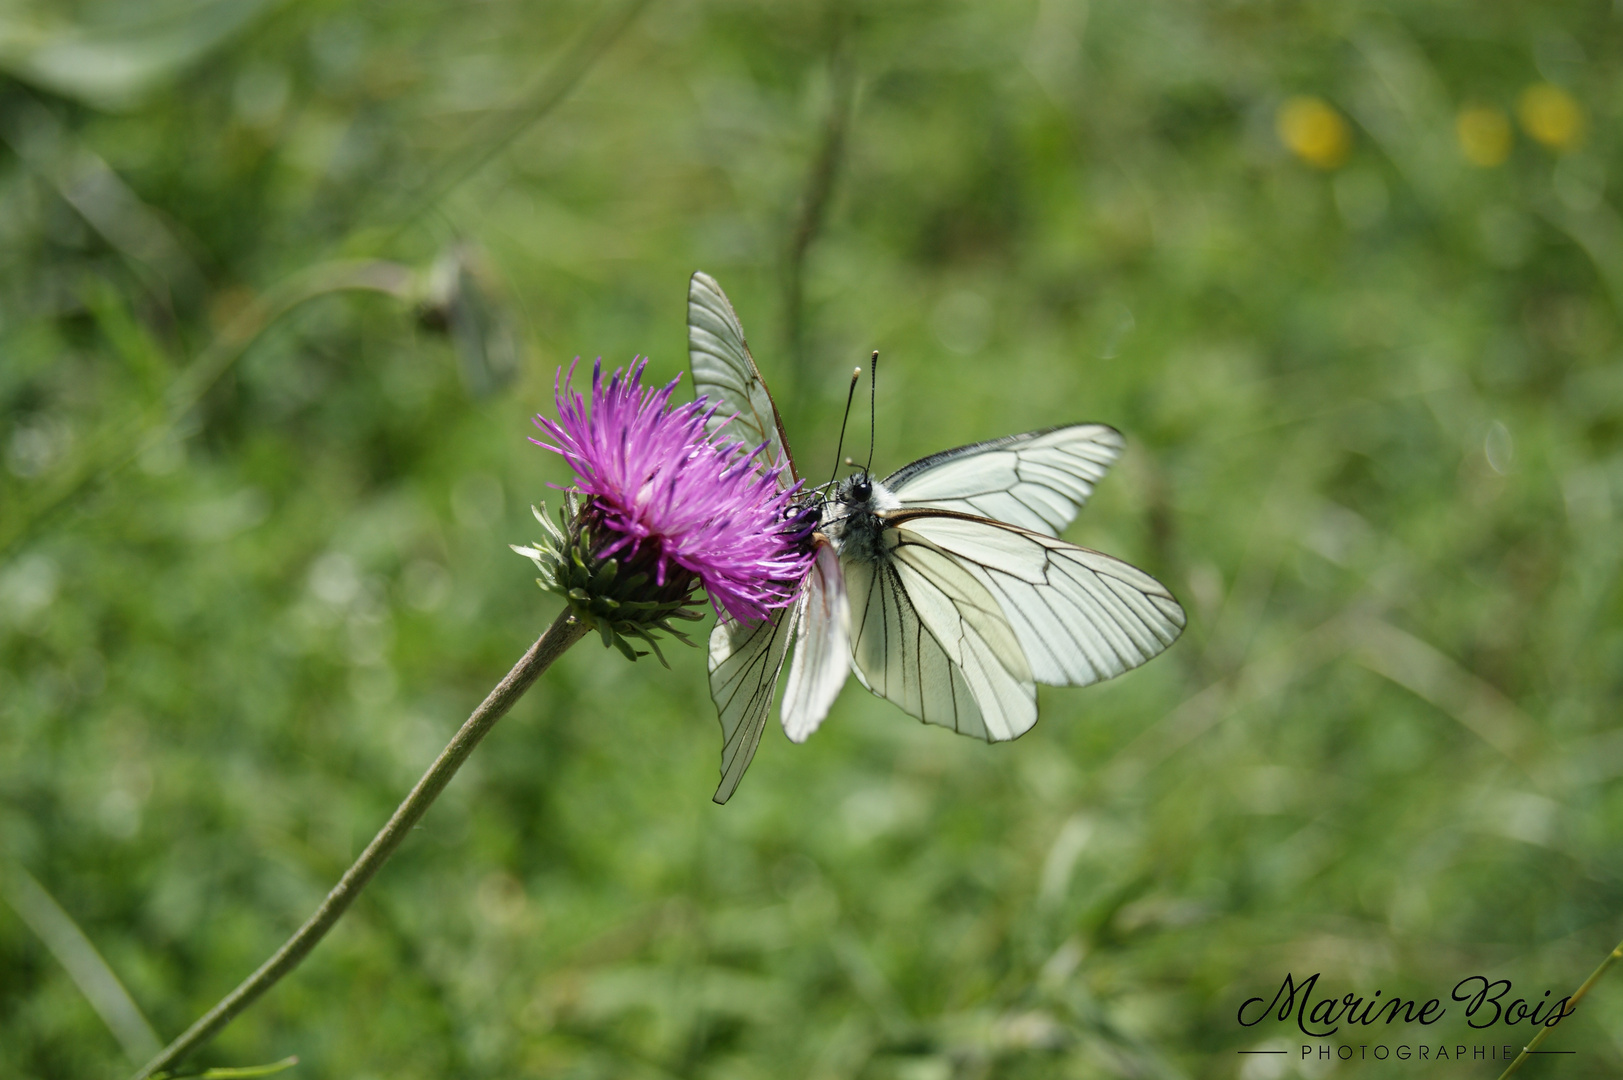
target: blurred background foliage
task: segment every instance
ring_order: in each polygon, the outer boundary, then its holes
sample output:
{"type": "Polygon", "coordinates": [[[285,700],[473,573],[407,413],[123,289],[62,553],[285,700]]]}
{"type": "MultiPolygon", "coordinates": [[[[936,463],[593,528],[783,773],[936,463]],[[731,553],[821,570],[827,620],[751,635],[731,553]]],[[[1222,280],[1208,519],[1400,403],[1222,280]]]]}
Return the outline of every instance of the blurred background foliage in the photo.
{"type": "MultiPolygon", "coordinates": [[[[554,613],[507,544],[532,538],[528,507],[564,474],[524,437],[570,358],[650,356],[659,380],[683,371],[685,280],[704,267],[730,290],[809,474],[828,467],[848,368],[881,349],[876,460],[882,473],[935,449],[1071,419],[1123,428],[1131,449],[1069,535],[1151,569],[1186,602],[1191,629],[1163,659],[1101,688],[1042,692],[1043,722],[1018,744],[989,747],[917,725],[853,685],[805,748],[771,734],[732,804],[712,806],[720,741],[699,652],[680,651],[673,672],[583,644],[529,694],[317,955],[199,1057],[212,1065],[302,1057],[296,1077],[834,1078],[1488,1076],[1498,1064],[1300,1061],[1287,1026],[1238,1027],[1239,1002],[1316,970],[1330,989],[1439,997],[1476,972],[1566,994],[1623,932],[1623,615],[1618,576],[1623,540],[1623,225],[1616,208],[1623,24],[1612,4],[655,1],[651,3],[15,0],[0,6],[0,1059],[6,1077],[115,1076],[227,991],[305,917],[458,723],[554,613]]],[[[1623,1065],[1623,986],[1615,979],[1563,1026],[1527,1075],[1614,1076],[1623,1065]]],[[[1333,1042],[1523,1043],[1528,1027],[1472,1033],[1455,1012],[1437,1028],[1339,1035],[1333,1042]]]]}

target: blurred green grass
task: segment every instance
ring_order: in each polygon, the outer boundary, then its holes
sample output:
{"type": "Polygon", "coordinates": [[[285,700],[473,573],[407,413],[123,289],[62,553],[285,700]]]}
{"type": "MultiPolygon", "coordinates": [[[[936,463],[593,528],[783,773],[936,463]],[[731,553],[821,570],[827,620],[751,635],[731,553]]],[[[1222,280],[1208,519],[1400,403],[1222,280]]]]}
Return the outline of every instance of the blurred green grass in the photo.
{"type": "MultiPolygon", "coordinates": [[[[881,349],[876,462],[881,472],[943,447],[1074,419],[1115,424],[1131,447],[1069,536],[1149,568],[1186,602],[1191,629],[1163,659],[1104,687],[1041,693],[1042,723],[1016,744],[990,747],[922,728],[853,687],[806,747],[770,735],[734,801],[711,806],[720,743],[698,651],[634,666],[589,644],[569,655],[503,723],[331,940],[200,1057],[224,1065],[302,1057],[296,1077],[536,1076],[893,1078],[1297,1075],[1297,1060],[1239,1056],[1290,1031],[1234,1023],[1240,1001],[1316,970],[1329,986],[1430,996],[1479,971],[1566,994],[1620,936],[1623,747],[1613,720],[1623,680],[1618,518],[1623,470],[1623,227],[1613,206],[1623,29],[1605,5],[974,4],[650,3],[545,116],[533,91],[630,8],[581,4],[17,4],[0,23],[0,452],[0,874],[24,866],[91,940],[162,1037],[174,1035],[254,966],[310,911],[453,729],[554,613],[508,545],[532,535],[528,507],[564,475],[524,438],[560,364],[649,354],[656,379],[684,370],[684,283],[703,267],[733,296],[807,473],[830,460],[848,368],[881,349]],[[194,402],[169,388],[281,282],[352,257],[388,260],[395,289],[314,297],[265,329],[194,402]],[[434,264],[466,267],[454,319],[434,264]]],[[[132,1067],[79,988],[17,910],[0,904],[0,1074],[23,1077],[110,1075],[132,1067]]],[[[1548,1044],[1579,1052],[1524,1075],[1614,1076],[1623,1060],[1623,988],[1605,983],[1548,1044]]],[[[1486,1076],[1487,1065],[1341,1062],[1337,1074],[1486,1076]]],[[[1450,1019],[1442,1040],[1490,1042],[1450,1019]]]]}

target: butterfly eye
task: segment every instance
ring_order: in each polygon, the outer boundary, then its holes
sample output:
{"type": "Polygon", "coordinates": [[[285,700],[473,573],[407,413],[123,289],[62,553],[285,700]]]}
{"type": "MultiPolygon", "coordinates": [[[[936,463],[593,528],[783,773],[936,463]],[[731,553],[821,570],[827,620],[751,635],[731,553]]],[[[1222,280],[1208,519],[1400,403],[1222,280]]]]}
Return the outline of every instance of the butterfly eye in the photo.
{"type": "Polygon", "coordinates": [[[851,493],[855,501],[862,502],[868,500],[872,494],[872,484],[867,476],[859,476],[853,481],[851,493]]]}

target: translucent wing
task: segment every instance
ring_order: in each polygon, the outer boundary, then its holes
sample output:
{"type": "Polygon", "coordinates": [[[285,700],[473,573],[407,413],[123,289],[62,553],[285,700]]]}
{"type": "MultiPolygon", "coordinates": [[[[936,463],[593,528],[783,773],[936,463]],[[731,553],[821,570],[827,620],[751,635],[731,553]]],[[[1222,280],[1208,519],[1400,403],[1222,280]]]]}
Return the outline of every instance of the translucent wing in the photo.
{"type": "Polygon", "coordinates": [[[943,512],[900,510],[887,515],[887,521],[906,543],[923,543],[944,554],[988,591],[1011,626],[1036,681],[1054,685],[1085,685],[1118,675],[1141,664],[1163,651],[1182,633],[1186,620],[1183,610],[1165,587],[1143,572],[1118,559],[1047,536],[981,518],[943,512]]]}
{"type": "Polygon", "coordinates": [[[1005,437],[937,453],[907,465],[883,482],[908,507],[930,507],[995,519],[1050,536],[1057,536],[1073,519],[1125,445],[1119,431],[1102,424],[1075,424],[1005,437]]]}
{"type": "MultiPolygon", "coordinates": [[[[802,740],[819,724],[840,687],[831,674],[830,650],[844,661],[843,614],[830,623],[831,613],[841,614],[844,597],[835,565],[831,587],[824,564],[833,565],[831,554],[820,558],[806,589],[791,610],[777,612],[763,624],[743,625],[723,617],[713,630],[709,642],[710,687],[724,733],[722,780],[713,800],[724,804],[736,789],[756,750],[790,644],[799,635],[805,644],[797,651],[784,711],[785,729],[802,740]]],[[[779,415],[752,357],[739,320],[717,281],[698,271],[691,277],[688,301],[689,354],[696,392],[718,408],[709,425],[712,434],[725,425],[727,434],[753,447],[766,442],[766,462],[789,464],[778,480],[786,488],[797,479],[779,415]]]]}
{"type": "Polygon", "coordinates": [[[792,742],[803,743],[824,719],[845,682],[850,668],[850,649],[847,631],[848,609],[844,578],[832,544],[821,542],[802,600],[796,606],[796,646],[785,689],[781,715],[784,730],[792,742]]]}
{"type": "Polygon", "coordinates": [[[782,608],[760,623],[743,624],[723,615],[710,634],[708,663],[711,694],[717,708],[724,738],[721,767],[722,779],[712,801],[725,804],[736,789],[758,746],[793,632],[800,617],[799,607],[807,601],[804,595],[792,610],[782,608]]]}
{"type": "Polygon", "coordinates": [[[1033,677],[1014,632],[989,589],[952,555],[897,528],[883,532],[883,552],[875,559],[846,557],[840,560],[850,598],[852,662],[865,686],[919,719],[990,741],[1014,739],[1034,725],[1037,715],[1033,677]]]}
{"type": "Polygon", "coordinates": [[[793,482],[793,465],[778,413],[750,352],[740,323],[727,297],[715,280],[700,270],[691,277],[688,301],[689,355],[696,392],[718,408],[710,423],[711,434],[727,423],[727,433],[752,447],[768,442],[767,458],[773,462],[788,461],[791,467],[781,480],[785,486],[793,482]]]}

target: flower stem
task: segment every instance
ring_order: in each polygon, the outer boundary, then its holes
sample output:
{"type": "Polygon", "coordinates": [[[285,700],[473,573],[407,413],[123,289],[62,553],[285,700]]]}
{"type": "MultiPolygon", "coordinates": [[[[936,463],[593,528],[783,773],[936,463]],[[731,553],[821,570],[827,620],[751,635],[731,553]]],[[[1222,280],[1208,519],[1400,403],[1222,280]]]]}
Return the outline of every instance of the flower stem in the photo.
{"type": "Polygon", "coordinates": [[[339,919],[426,812],[480,741],[557,657],[586,633],[586,627],[566,607],[473,713],[431,765],[390,818],[309,919],[263,965],[135,1074],[132,1080],[145,1080],[168,1068],[213,1037],[237,1015],[284,976],[294,969],[339,919]]]}
{"type": "MultiPolygon", "coordinates": [[[[1561,1019],[1571,1014],[1582,999],[1614,963],[1623,958],[1623,942],[1620,942],[1590,975],[1572,996],[1557,1019],[1561,1019]]],[[[1538,1032],[1500,1076],[1498,1080],[1505,1080],[1518,1070],[1521,1065],[1536,1051],[1552,1029],[1548,1026],[1542,1026],[1538,1032]]]]}

